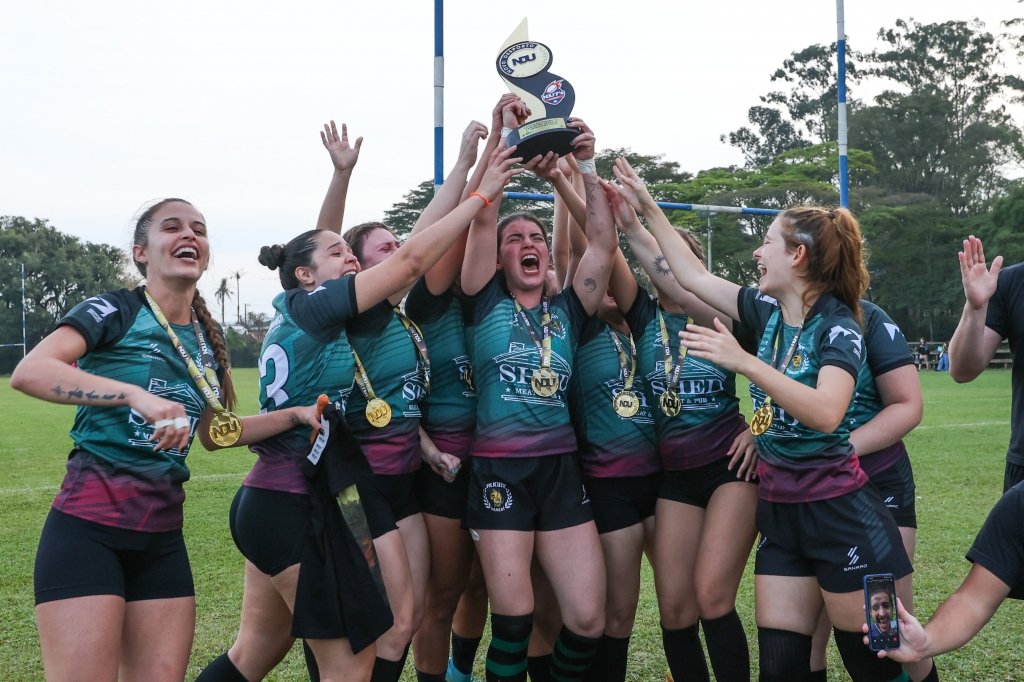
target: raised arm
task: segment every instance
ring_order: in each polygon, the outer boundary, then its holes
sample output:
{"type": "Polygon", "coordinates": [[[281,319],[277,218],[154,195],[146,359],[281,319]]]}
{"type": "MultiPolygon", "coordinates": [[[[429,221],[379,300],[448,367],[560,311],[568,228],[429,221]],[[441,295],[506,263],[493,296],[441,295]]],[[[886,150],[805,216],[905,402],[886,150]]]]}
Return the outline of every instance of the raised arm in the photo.
{"type": "Polygon", "coordinates": [[[573,118],[573,124],[584,132],[574,140],[573,154],[581,165],[586,196],[586,235],[589,243],[573,279],[573,287],[588,314],[595,314],[601,301],[606,294],[615,252],[619,249],[611,210],[596,171],[585,167],[593,165],[595,137],[582,120],[573,118]]]}
{"type": "Polygon", "coordinates": [[[912,431],[921,421],[923,414],[923,402],[917,368],[911,363],[875,377],[876,382],[884,407],[877,415],[865,424],[851,432],[850,439],[858,454],[867,454],[879,451],[894,444],[912,431]]]}
{"type": "MultiPolygon", "coordinates": [[[[470,223],[476,214],[489,203],[493,205],[501,195],[503,189],[511,177],[523,171],[512,167],[521,160],[511,156],[515,148],[503,149],[498,148],[488,160],[488,168],[481,181],[478,193],[468,198],[452,211],[432,225],[409,237],[405,244],[388,259],[386,267],[375,267],[362,271],[355,276],[356,295],[359,311],[363,312],[396,292],[412,286],[422,276],[445,254],[470,223]]],[[[492,257],[491,266],[493,271],[495,261],[492,257]]]]}
{"type": "Polygon", "coordinates": [[[682,288],[692,293],[707,304],[734,319],[738,319],[738,301],[739,285],[711,274],[678,235],[664,213],[647,190],[646,186],[624,158],[616,159],[614,172],[619,182],[616,188],[631,207],[644,216],[675,279],[682,288]]]}
{"type": "Polygon", "coordinates": [[[950,376],[958,383],[970,382],[982,373],[994,357],[1002,340],[1000,334],[985,325],[989,303],[997,288],[998,276],[1003,260],[1002,256],[995,257],[989,270],[986,265],[982,242],[973,236],[963,242],[964,248],[958,255],[966,299],[961,318],[948,347],[950,376]]]}
{"type": "Polygon", "coordinates": [[[352,171],[357,162],[363,138],[359,136],[353,148],[349,144],[346,124],[342,123],[342,134],[338,135],[335,123],[332,119],[329,124],[324,124],[324,131],[320,133],[322,141],[330,156],[335,169],[318,218],[316,229],[325,229],[340,234],[342,227],[348,188],[352,171]]]}

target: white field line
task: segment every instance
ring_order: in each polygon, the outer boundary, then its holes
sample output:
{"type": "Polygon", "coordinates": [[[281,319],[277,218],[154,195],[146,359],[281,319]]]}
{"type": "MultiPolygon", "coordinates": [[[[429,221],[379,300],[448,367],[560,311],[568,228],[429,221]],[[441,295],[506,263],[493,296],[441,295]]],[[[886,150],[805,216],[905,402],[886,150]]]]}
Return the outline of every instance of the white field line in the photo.
{"type": "MultiPolygon", "coordinates": [[[[61,485],[48,485],[46,486],[21,488],[11,489],[0,489],[0,497],[9,495],[24,494],[45,491],[58,491],[61,485]]],[[[192,476],[188,482],[205,480],[229,478],[245,476],[248,472],[242,472],[240,473],[216,474],[192,476]]]]}
{"type": "Polygon", "coordinates": [[[953,424],[941,424],[921,426],[916,427],[916,430],[939,428],[973,427],[999,425],[1010,425],[1011,422],[1007,421],[993,421],[991,422],[957,423],[953,424]]]}

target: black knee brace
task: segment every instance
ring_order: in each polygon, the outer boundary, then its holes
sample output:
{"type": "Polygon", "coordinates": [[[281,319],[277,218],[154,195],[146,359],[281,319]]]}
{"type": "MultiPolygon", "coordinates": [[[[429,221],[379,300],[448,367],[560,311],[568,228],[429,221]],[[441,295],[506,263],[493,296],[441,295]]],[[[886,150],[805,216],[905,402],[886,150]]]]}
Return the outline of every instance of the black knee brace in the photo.
{"type": "Polygon", "coordinates": [[[792,631],[769,628],[758,627],[758,638],[760,662],[759,682],[790,682],[804,679],[810,671],[810,659],[813,637],[792,631]]]}
{"type": "Polygon", "coordinates": [[[889,658],[879,658],[876,652],[872,651],[863,642],[863,633],[844,631],[834,627],[834,635],[836,643],[844,664],[853,682],[910,682],[910,678],[899,663],[889,658]]]}

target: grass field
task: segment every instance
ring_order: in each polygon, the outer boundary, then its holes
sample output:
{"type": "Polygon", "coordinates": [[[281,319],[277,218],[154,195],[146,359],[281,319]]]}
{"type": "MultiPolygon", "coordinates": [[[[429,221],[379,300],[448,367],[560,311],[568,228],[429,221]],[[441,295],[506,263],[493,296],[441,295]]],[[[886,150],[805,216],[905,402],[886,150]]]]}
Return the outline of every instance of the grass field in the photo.
{"type": "MultiPolygon", "coordinates": [[[[907,440],[917,480],[919,530],[916,569],[916,601],[919,615],[926,617],[958,586],[970,566],[963,556],[1001,491],[1005,451],[1009,438],[1010,372],[989,370],[971,385],[957,386],[946,374],[921,373],[926,410],[923,423],[907,440]]],[[[42,403],[10,390],[8,379],[0,379],[0,521],[0,680],[42,680],[42,669],[33,613],[32,569],[39,532],[64,472],[64,463],[71,444],[68,435],[74,408],[42,403]]],[[[188,680],[233,642],[238,623],[242,592],[243,560],[230,539],[227,518],[230,501],[255,457],[245,449],[210,454],[196,441],[189,459],[193,479],[186,485],[185,534],[196,582],[198,615],[195,641],[188,680]]],[[[1024,609],[1020,602],[1007,602],[980,635],[963,650],[941,657],[939,663],[942,680],[1024,680],[1024,609]]],[[[661,642],[657,609],[650,569],[645,566],[643,591],[632,642],[629,680],[663,680],[666,667],[661,642]]],[[[756,667],[756,631],[754,627],[752,566],[748,566],[737,605],[746,627],[756,667]]],[[[236,374],[243,414],[256,412],[256,370],[240,370],[236,374]]],[[[267,680],[299,680],[307,679],[298,647],[267,680]]],[[[830,680],[848,680],[833,646],[830,656],[830,680]]],[[[480,676],[487,637],[477,658],[480,676]]],[[[414,681],[411,661],[402,681],[414,681]]]]}

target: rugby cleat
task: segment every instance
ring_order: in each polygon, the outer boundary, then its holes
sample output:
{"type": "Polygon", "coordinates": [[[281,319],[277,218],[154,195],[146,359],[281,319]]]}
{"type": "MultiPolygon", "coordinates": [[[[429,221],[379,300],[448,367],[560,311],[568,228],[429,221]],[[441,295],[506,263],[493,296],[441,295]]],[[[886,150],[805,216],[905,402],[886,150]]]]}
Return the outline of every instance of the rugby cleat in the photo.
{"type": "Polygon", "coordinates": [[[465,674],[458,670],[454,665],[453,660],[449,657],[449,663],[445,678],[446,682],[481,682],[480,680],[471,674],[465,674]]]}

